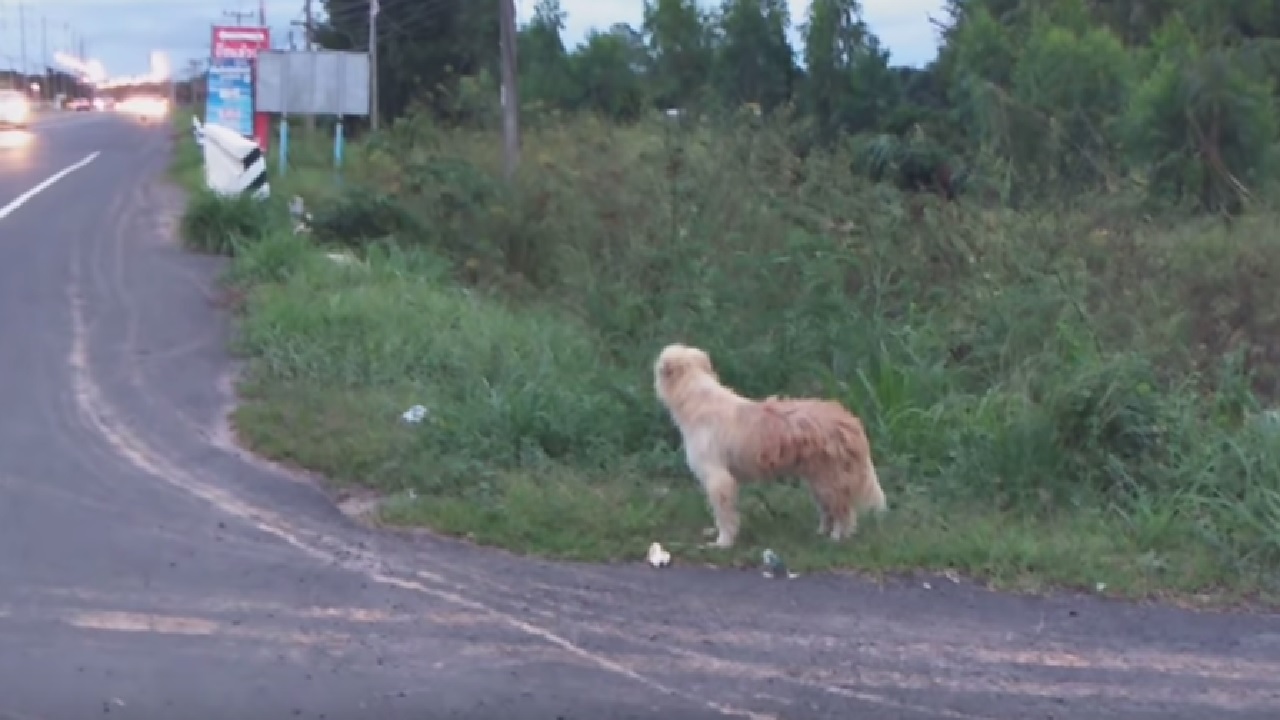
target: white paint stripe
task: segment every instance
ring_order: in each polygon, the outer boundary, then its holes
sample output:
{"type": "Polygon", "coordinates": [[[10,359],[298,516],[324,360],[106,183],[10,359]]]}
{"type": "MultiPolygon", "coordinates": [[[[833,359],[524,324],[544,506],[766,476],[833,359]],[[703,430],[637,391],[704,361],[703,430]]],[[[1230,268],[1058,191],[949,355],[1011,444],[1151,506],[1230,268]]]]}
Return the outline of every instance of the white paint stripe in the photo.
{"type": "Polygon", "coordinates": [[[37,195],[68,175],[86,166],[99,156],[99,151],[95,151],[80,161],[54,174],[33,188],[19,196],[7,205],[0,209],[0,219],[4,219],[29,201],[37,195]]]}

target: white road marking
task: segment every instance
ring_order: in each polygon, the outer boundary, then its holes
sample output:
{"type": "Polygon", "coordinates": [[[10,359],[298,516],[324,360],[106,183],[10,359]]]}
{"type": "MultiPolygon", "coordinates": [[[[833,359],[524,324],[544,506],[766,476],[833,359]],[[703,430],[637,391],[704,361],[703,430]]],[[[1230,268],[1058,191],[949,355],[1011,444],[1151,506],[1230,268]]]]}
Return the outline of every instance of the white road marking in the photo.
{"type": "Polygon", "coordinates": [[[67,167],[51,176],[36,186],[19,196],[7,205],[0,207],[0,219],[4,219],[29,201],[37,195],[68,175],[88,165],[100,155],[99,151],[95,151],[76,163],[67,167]]]}

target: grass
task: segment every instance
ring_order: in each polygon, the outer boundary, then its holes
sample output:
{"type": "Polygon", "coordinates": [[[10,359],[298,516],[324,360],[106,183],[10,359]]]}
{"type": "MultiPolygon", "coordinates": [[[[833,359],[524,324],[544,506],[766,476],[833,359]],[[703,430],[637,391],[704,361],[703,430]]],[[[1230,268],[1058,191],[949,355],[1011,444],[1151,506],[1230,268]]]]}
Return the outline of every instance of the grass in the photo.
{"type": "Polygon", "coordinates": [[[663,541],[679,561],[754,566],[763,547],[775,548],[799,571],[950,569],[1011,588],[1078,587],[1118,594],[1274,598],[1280,557],[1280,444],[1259,410],[1275,388],[1270,362],[1279,297],[1265,273],[1280,270],[1280,243],[1265,212],[1229,226],[1171,215],[1153,222],[1122,201],[1091,198],[1081,206],[1017,212],[966,205],[943,207],[852,178],[840,152],[798,160],[788,152],[786,128],[614,127],[574,118],[532,127],[518,185],[504,186],[491,132],[441,129],[417,119],[352,147],[342,187],[320,161],[272,182],[278,197],[301,191],[316,216],[312,235],[288,233],[278,205],[244,228],[225,219],[234,206],[203,195],[192,201],[186,231],[194,246],[235,255],[227,280],[246,296],[236,349],[250,361],[235,422],[243,440],[260,453],[384,495],[383,522],[431,529],[522,552],[586,561],[639,561],[651,540],[663,541]],[[724,554],[699,548],[710,514],[682,461],[677,436],[652,395],[650,365],[659,346],[676,339],[708,347],[727,381],[748,394],[817,393],[839,399],[865,419],[893,511],[863,524],[855,540],[837,545],[818,539],[808,494],[793,486],[751,487],[744,494],[740,547],[724,554]],[[419,403],[430,411],[421,424],[402,423],[399,413],[419,403]],[[342,247],[360,258],[336,264],[321,252],[342,247]]]}

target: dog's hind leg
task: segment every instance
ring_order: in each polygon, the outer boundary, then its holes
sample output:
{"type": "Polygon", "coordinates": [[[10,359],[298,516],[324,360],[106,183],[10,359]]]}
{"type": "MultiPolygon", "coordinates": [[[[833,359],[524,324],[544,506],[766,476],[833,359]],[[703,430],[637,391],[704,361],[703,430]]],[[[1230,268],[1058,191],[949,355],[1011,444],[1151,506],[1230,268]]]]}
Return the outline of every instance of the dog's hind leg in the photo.
{"type": "Polygon", "coordinates": [[[738,496],[738,482],[727,470],[717,468],[703,471],[699,474],[713,514],[717,532],[717,537],[713,545],[720,548],[730,548],[734,543],[739,530],[740,519],[737,506],[738,496]]]}
{"type": "Polygon", "coordinates": [[[815,477],[809,486],[821,508],[827,522],[826,533],[833,541],[838,541],[856,532],[856,512],[853,502],[853,488],[837,473],[822,472],[815,477]]]}
{"type": "Polygon", "coordinates": [[[810,495],[818,512],[819,523],[816,531],[818,535],[825,536],[830,532],[832,523],[825,504],[816,490],[813,483],[809,483],[808,486],[810,495]]]}

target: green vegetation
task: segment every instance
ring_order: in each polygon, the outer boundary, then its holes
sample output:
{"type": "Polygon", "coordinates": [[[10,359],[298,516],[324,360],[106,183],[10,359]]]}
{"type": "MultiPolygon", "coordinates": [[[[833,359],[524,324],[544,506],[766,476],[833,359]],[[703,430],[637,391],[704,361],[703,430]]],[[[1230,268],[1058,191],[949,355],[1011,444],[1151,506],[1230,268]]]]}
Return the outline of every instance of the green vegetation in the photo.
{"type": "Polygon", "coordinates": [[[1280,389],[1280,237],[1275,232],[1277,14],[1268,2],[1129,3],[971,1],[952,18],[938,62],[923,71],[892,67],[851,1],[818,0],[805,26],[807,70],[799,71],[782,36],[786,21],[781,0],[731,0],[711,16],[683,0],[651,2],[643,32],[614,27],[570,54],[560,45],[553,1],[522,31],[524,156],[515,182],[502,181],[495,95],[485,66],[489,31],[450,29],[451,45],[428,49],[473,72],[414,105],[389,92],[393,126],[353,144],[341,186],[321,164],[298,163],[276,187],[278,195],[300,188],[315,216],[310,234],[292,235],[280,209],[236,228],[215,198],[192,202],[188,241],[235,254],[229,279],[245,296],[238,348],[250,361],[236,424],[257,451],[387,495],[382,518],[566,559],[638,559],[653,539],[670,546],[679,561],[753,562],[770,546],[797,568],[952,569],[1016,587],[1067,585],[1125,593],[1274,597],[1280,558],[1280,424],[1263,410],[1280,389]],[[678,339],[708,348],[727,382],[747,394],[814,394],[837,398],[865,419],[892,509],[840,546],[817,538],[807,493],[787,485],[748,489],[740,547],[725,554],[698,548],[710,517],[680,455],[677,435],[652,394],[651,361],[661,345],[678,339]],[[401,422],[400,413],[419,403],[430,411],[419,425],[401,422]],[[342,248],[356,260],[338,263],[323,254],[342,248]]]}

